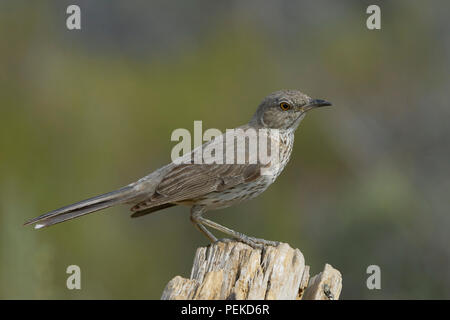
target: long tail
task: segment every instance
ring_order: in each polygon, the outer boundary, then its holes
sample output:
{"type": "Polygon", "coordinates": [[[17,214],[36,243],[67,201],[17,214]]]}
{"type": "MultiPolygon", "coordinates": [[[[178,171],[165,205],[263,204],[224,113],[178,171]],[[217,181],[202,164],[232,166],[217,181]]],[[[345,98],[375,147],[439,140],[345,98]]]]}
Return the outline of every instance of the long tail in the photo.
{"type": "Polygon", "coordinates": [[[124,203],[132,199],[136,196],[136,190],[131,186],[126,186],[126,187],[104,194],[75,203],[47,213],[30,220],[23,225],[35,224],[35,229],[38,229],[69,220],[103,209],[110,207],[117,204],[124,203]]]}

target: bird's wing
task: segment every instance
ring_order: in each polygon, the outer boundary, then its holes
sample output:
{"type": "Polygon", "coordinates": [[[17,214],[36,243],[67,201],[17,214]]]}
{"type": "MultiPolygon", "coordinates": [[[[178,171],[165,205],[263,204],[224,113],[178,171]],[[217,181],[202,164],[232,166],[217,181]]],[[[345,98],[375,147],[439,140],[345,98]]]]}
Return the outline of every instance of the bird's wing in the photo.
{"type": "MultiPolygon", "coordinates": [[[[239,144],[234,142],[234,137],[223,135],[216,138],[206,143],[181,157],[182,161],[167,166],[161,179],[155,187],[154,192],[130,209],[134,212],[140,211],[170,203],[175,204],[182,202],[187,203],[212,192],[222,191],[233,187],[240,184],[249,182],[257,178],[261,175],[261,169],[268,166],[258,162],[258,159],[251,160],[250,154],[254,155],[254,150],[250,149],[250,143],[239,144]],[[200,151],[204,163],[199,164],[191,162],[196,159],[196,152],[200,151]],[[218,164],[214,162],[216,151],[218,156],[222,152],[221,160],[225,164],[218,164]],[[229,155],[237,158],[231,159],[234,164],[227,164],[229,155]],[[237,164],[239,156],[243,162],[242,164],[237,164]],[[226,143],[228,139],[233,139],[231,143],[226,143]]],[[[248,129],[244,125],[241,129],[248,129]]]]}
{"type": "Polygon", "coordinates": [[[228,189],[240,184],[249,182],[259,177],[261,166],[258,164],[180,164],[174,166],[164,177],[156,188],[155,192],[152,196],[136,205],[131,210],[135,212],[169,203],[174,203],[188,201],[202,196],[212,192],[221,191],[228,189]]]}

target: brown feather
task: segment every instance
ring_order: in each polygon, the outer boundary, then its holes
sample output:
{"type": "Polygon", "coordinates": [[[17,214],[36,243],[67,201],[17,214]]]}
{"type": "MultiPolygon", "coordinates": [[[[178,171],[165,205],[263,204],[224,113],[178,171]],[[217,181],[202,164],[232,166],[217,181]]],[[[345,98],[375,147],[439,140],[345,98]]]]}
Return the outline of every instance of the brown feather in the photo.
{"type": "Polygon", "coordinates": [[[156,189],[157,196],[153,195],[149,198],[135,205],[131,210],[136,212],[165,204],[188,201],[212,192],[221,191],[231,188],[235,186],[255,179],[260,173],[260,165],[256,164],[244,164],[240,165],[232,164],[204,164],[200,165],[194,164],[181,164],[173,168],[162,180],[156,189]]]}

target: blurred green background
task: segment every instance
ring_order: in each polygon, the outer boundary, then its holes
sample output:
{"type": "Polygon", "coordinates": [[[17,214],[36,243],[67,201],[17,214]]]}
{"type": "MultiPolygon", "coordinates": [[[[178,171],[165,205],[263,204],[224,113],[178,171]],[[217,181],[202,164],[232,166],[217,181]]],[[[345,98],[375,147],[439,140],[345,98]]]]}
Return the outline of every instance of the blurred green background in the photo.
{"type": "Polygon", "coordinates": [[[281,88],[297,88],[313,97],[330,100],[335,107],[311,112],[301,125],[296,137],[293,157],[278,181],[259,197],[242,205],[209,213],[213,220],[254,236],[286,242],[302,250],[313,274],[320,272],[327,261],[343,273],[343,299],[450,298],[449,194],[450,186],[449,69],[450,65],[449,1],[237,1],[1,1],[0,5],[0,299],[158,299],[166,283],[175,275],[189,275],[195,249],[208,243],[189,221],[189,208],[173,208],[138,219],[130,219],[127,206],[110,209],[37,232],[21,224],[38,214],[126,185],[170,161],[171,133],[175,128],[193,129],[193,120],[203,120],[203,128],[227,129],[247,122],[264,96],[281,88]],[[381,6],[382,30],[370,32],[366,27],[366,6],[377,3],[381,6]],[[78,4],[82,12],[82,31],[66,30],[67,5],[78,4]],[[81,266],[82,290],[66,289],[66,266],[73,264],[81,266]],[[382,290],[368,290],[366,268],[373,263],[381,267],[382,290]]]}

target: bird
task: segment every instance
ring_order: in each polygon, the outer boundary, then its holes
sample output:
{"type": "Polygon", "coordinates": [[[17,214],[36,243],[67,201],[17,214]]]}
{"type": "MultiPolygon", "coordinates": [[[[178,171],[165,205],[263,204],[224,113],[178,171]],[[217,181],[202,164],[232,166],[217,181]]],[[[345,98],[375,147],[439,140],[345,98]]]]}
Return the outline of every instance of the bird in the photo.
{"type": "MultiPolygon", "coordinates": [[[[27,221],[24,225],[34,224],[35,229],[40,229],[120,204],[131,205],[131,217],[135,218],[178,205],[190,207],[190,220],[212,243],[220,241],[208,228],[217,230],[239,241],[256,248],[267,246],[277,246],[279,242],[249,236],[226,227],[204,217],[206,212],[229,207],[254,198],[266,190],[278,177],[290,159],[294,142],[294,134],[300,123],[309,111],[320,107],[331,106],[330,102],[320,99],[314,99],[297,90],[285,89],[271,93],[262,100],[250,121],[234,130],[235,136],[249,142],[239,145],[232,143],[229,135],[225,134],[218,136],[142,178],[119,189],[54,210],[27,221]],[[260,143],[256,149],[251,143],[248,132],[264,132],[267,138],[267,143],[260,143]],[[270,161],[265,161],[255,156],[255,150],[263,149],[263,145],[272,147],[270,161]],[[210,159],[199,162],[194,161],[199,154],[207,149],[210,153],[210,159]],[[224,163],[223,159],[230,150],[237,154],[224,163]],[[220,160],[211,163],[211,157],[220,160]],[[241,155],[241,162],[235,161],[241,155]]],[[[258,136],[259,141],[264,141],[258,136]]]]}

